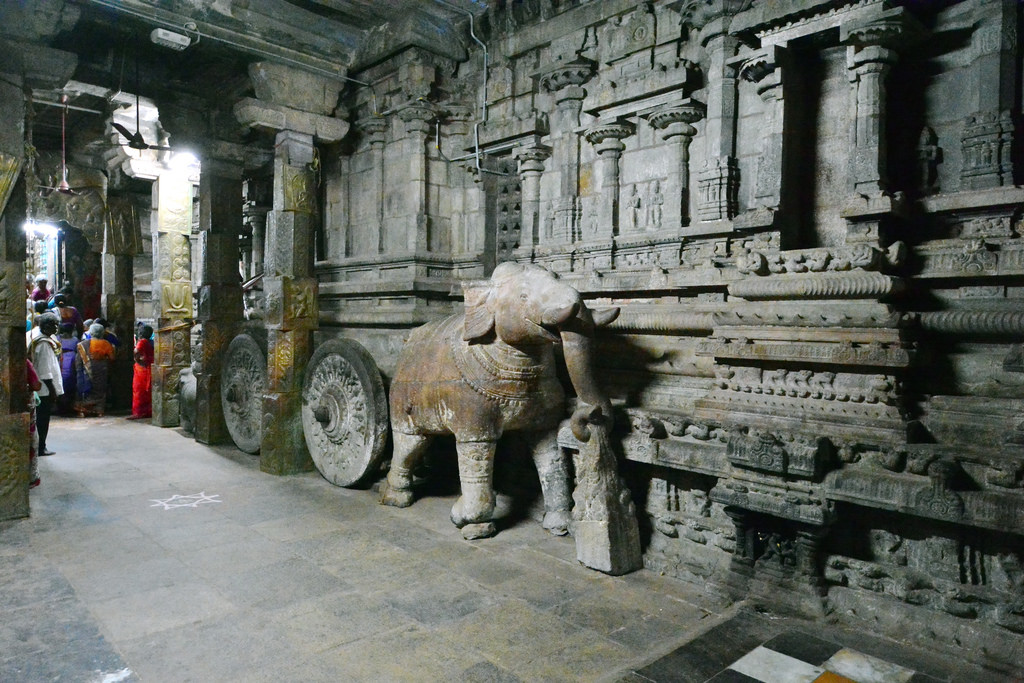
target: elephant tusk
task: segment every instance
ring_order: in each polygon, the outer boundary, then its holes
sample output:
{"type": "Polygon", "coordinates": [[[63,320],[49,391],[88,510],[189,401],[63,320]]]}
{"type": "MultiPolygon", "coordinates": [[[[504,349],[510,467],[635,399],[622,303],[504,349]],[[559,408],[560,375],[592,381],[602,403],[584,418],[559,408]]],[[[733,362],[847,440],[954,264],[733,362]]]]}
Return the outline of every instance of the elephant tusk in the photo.
{"type": "Polygon", "coordinates": [[[574,302],[562,308],[545,311],[542,317],[542,325],[559,326],[577,315],[580,309],[580,302],[574,302]]]}

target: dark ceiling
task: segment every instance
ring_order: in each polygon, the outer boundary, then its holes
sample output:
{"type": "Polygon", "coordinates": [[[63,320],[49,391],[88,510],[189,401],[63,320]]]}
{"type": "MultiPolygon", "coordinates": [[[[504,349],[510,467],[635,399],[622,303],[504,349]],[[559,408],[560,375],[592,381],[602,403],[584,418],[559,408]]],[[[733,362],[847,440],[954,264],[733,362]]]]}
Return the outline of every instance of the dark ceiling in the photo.
{"type": "MultiPolygon", "coordinates": [[[[157,101],[185,97],[215,108],[251,94],[247,71],[248,63],[264,58],[303,66],[318,73],[342,76],[381,56],[381,34],[395,46],[436,41],[438,51],[465,50],[465,26],[470,11],[477,17],[488,9],[484,0],[232,0],[228,2],[195,2],[191,0],[68,0],[67,6],[78,13],[78,20],[38,42],[77,55],[78,62],[70,85],[58,90],[35,90],[32,122],[34,144],[41,150],[61,149],[62,96],[67,95],[67,132],[69,149],[97,151],[97,143],[114,145],[104,136],[114,93],[136,94],[157,101]],[[159,26],[192,36],[193,44],[181,53],[150,42],[150,32],[159,26]]],[[[40,6],[56,0],[34,0],[40,6]]],[[[0,33],[17,34],[5,28],[0,33]]]]}

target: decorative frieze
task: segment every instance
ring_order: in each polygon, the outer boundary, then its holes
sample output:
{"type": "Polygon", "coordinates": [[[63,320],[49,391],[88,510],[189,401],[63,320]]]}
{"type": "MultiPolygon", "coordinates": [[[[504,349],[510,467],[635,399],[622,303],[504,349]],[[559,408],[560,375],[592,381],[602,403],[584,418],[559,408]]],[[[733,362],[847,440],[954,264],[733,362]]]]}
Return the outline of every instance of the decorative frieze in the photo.
{"type": "Polygon", "coordinates": [[[763,275],[786,273],[827,272],[839,272],[855,270],[872,271],[883,271],[896,268],[903,264],[906,254],[906,246],[901,242],[895,242],[886,249],[865,243],[834,247],[773,253],[745,249],[736,255],[736,266],[740,273],[763,275]]]}

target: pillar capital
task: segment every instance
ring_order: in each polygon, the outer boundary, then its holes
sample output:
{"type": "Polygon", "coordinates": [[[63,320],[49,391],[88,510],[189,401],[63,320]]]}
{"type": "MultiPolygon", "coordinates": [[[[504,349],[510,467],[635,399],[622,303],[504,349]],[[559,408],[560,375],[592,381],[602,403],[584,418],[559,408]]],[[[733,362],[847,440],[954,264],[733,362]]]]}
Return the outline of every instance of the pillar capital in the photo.
{"type": "Polygon", "coordinates": [[[667,140],[674,137],[680,136],[691,138],[698,132],[691,124],[697,122],[706,115],[706,108],[704,104],[696,100],[688,99],[683,102],[655,109],[644,115],[653,128],[662,131],[662,137],[667,140]]]}
{"type": "Polygon", "coordinates": [[[519,161],[519,171],[521,174],[530,173],[539,173],[544,171],[544,163],[551,155],[552,149],[548,146],[536,143],[517,147],[514,153],[514,157],[519,161]]]}
{"type": "MultiPolygon", "coordinates": [[[[312,73],[301,69],[267,61],[250,63],[248,70],[257,98],[267,103],[303,112],[326,116],[332,114],[337,106],[339,95],[344,85],[344,81],[312,73]]],[[[345,77],[344,71],[339,76],[345,77]]]]}
{"type": "MultiPolygon", "coordinates": [[[[540,75],[539,84],[543,91],[551,93],[557,93],[564,90],[573,94],[592,77],[596,70],[594,61],[578,55],[573,60],[553,67],[540,75]]],[[[586,95],[584,90],[583,95],[578,98],[581,99],[586,95]]]]}
{"type": "Polygon", "coordinates": [[[236,119],[245,126],[271,132],[292,131],[311,136],[322,142],[335,142],[341,139],[348,133],[349,123],[335,117],[306,112],[281,105],[252,98],[244,98],[237,103],[233,110],[236,119]]]}
{"type": "MultiPolygon", "coordinates": [[[[870,16],[862,17],[840,26],[840,41],[851,46],[858,52],[871,47],[879,47],[891,50],[906,49],[924,37],[925,31],[918,21],[902,7],[898,7],[881,11],[870,16]]],[[[873,58],[872,61],[881,61],[882,57],[889,58],[885,53],[878,53],[878,58],[873,58]]]]}

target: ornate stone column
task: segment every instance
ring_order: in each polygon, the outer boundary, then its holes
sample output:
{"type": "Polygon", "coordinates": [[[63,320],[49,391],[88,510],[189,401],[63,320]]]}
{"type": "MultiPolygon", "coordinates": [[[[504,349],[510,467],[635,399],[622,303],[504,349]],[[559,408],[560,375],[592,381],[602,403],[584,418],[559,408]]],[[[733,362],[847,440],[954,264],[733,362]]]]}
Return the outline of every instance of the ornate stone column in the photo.
{"type": "Polygon", "coordinates": [[[619,161],[626,145],[621,140],[635,133],[635,126],[627,121],[615,121],[604,123],[598,123],[590,127],[584,135],[594,147],[598,155],[597,174],[600,185],[598,196],[596,234],[580,235],[584,239],[610,239],[619,233],[619,161]]]}
{"type": "Polygon", "coordinates": [[[134,362],[131,350],[135,320],[135,306],[133,264],[135,255],[142,250],[140,226],[136,208],[129,197],[108,197],[108,217],[102,255],[102,285],[101,308],[107,321],[115,329],[122,342],[121,349],[112,365],[110,382],[112,389],[110,398],[113,407],[122,408],[131,406],[133,368],[134,362]]]}
{"type": "Polygon", "coordinates": [[[922,30],[915,20],[902,8],[894,8],[840,27],[840,40],[848,45],[847,62],[849,80],[851,84],[850,103],[853,118],[850,130],[850,152],[848,170],[849,206],[842,212],[848,223],[846,242],[877,243],[884,241],[885,224],[893,213],[899,210],[899,199],[887,193],[886,105],[887,99],[885,79],[898,57],[897,46],[903,49],[917,40],[922,30]]]}
{"type": "Polygon", "coordinates": [[[594,63],[580,55],[573,60],[548,71],[540,76],[540,86],[543,91],[551,93],[555,108],[550,123],[552,154],[559,177],[559,195],[553,202],[549,218],[545,222],[540,241],[541,245],[568,244],[577,239],[579,178],[578,155],[579,140],[576,130],[579,125],[582,103],[587,94],[583,86],[592,76],[595,70],[594,63]]]}
{"type": "Polygon", "coordinates": [[[905,46],[916,38],[917,26],[902,8],[895,8],[865,20],[841,26],[841,40],[849,46],[847,57],[848,74],[851,85],[851,108],[854,120],[851,130],[851,146],[848,184],[854,193],[869,197],[878,195],[887,189],[886,146],[885,124],[887,95],[885,85],[887,75],[898,58],[897,45],[905,46]]]}
{"type": "Polygon", "coordinates": [[[273,208],[268,215],[264,268],[264,286],[268,343],[268,378],[263,404],[264,423],[261,436],[260,465],[263,472],[282,475],[310,470],[314,466],[305,445],[301,423],[301,381],[312,350],[312,331],[318,327],[318,288],[313,270],[317,190],[315,169],[318,155],[313,141],[336,142],[348,132],[348,123],[327,115],[334,110],[341,83],[286,67],[259,63],[249,67],[259,100],[245,98],[234,107],[235,117],[244,125],[275,132],[273,208]]]}
{"type": "Polygon", "coordinates": [[[196,378],[196,411],[194,433],[196,440],[203,443],[221,443],[229,440],[221,406],[221,372],[223,356],[243,317],[239,267],[239,235],[242,225],[242,168],[239,164],[211,158],[203,160],[200,179],[200,218],[199,249],[201,260],[197,318],[202,325],[202,343],[194,367],[196,378]]]}
{"type": "Polygon", "coordinates": [[[521,213],[523,223],[522,246],[532,249],[540,243],[541,228],[540,203],[540,178],[544,171],[544,162],[551,156],[551,148],[536,142],[516,149],[515,156],[519,163],[518,170],[521,181],[522,204],[521,213]]]}
{"type": "Polygon", "coordinates": [[[706,156],[704,165],[698,174],[698,189],[697,218],[702,221],[719,221],[731,219],[737,212],[738,168],[735,152],[735,144],[737,81],[734,67],[731,62],[739,44],[738,39],[724,32],[725,25],[719,20],[708,24],[701,36],[701,42],[709,55],[709,66],[707,70],[707,119],[705,128],[706,156]]]}
{"type": "Polygon", "coordinates": [[[264,281],[268,338],[268,373],[267,392],[264,397],[264,421],[260,454],[261,470],[274,474],[287,474],[312,469],[312,463],[304,442],[301,424],[301,380],[312,350],[312,332],[318,325],[317,282],[313,275],[313,221],[316,211],[315,179],[309,165],[313,162],[313,135],[282,130],[276,137],[274,169],[274,208],[269,215],[264,281]]]}
{"type": "Polygon", "coordinates": [[[166,427],[179,425],[178,387],[180,371],[190,365],[190,332],[193,309],[191,273],[192,182],[186,170],[166,170],[159,174],[153,184],[153,259],[154,263],[153,296],[158,312],[154,343],[155,347],[152,381],[153,424],[166,427]]]}
{"type": "Polygon", "coordinates": [[[756,89],[764,104],[764,110],[761,127],[761,152],[758,160],[753,193],[754,204],[759,208],[777,212],[782,202],[782,189],[784,166],[784,129],[785,121],[783,84],[784,80],[783,63],[786,52],[784,48],[777,46],[770,46],[759,51],[744,62],[740,68],[740,74],[743,79],[756,84],[756,89]]]}
{"type": "MultiPolygon", "coordinates": [[[[372,160],[370,173],[372,177],[369,184],[375,189],[378,197],[385,197],[385,146],[387,126],[387,122],[384,118],[372,117],[359,122],[358,128],[365,136],[372,160]]],[[[387,253],[388,244],[384,220],[384,201],[378,201],[376,215],[377,251],[381,254],[387,253]]],[[[350,226],[346,225],[346,234],[344,238],[344,256],[351,255],[351,240],[349,236],[350,226]]],[[[349,211],[349,217],[353,212],[349,211]]]]}
{"type": "Polygon", "coordinates": [[[687,226],[690,222],[689,206],[690,192],[689,146],[697,130],[691,125],[705,116],[706,109],[702,102],[688,99],[681,103],[658,109],[645,116],[653,128],[660,131],[663,139],[671,145],[672,152],[675,157],[674,172],[670,173],[665,191],[666,199],[664,210],[664,225],[673,230],[687,226]]]}
{"type": "Polygon", "coordinates": [[[254,277],[264,272],[264,257],[267,214],[268,210],[264,207],[260,207],[255,204],[247,202],[243,211],[244,221],[249,224],[252,231],[252,238],[250,262],[251,270],[250,277],[254,277]]]}
{"type": "Polygon", "coordinates": [[[418,253],[430,251],[430,219],[427,208],[427,138],[432,129],[432,123],[436,116],[434,110],[427,106],[414,106],[402,110],[397,116],[405,123],[405,158],[408,164],[408,176],[402,190],[407,202],[406,211],[408,230],[404,246],[409,252],[418,253]]]}

